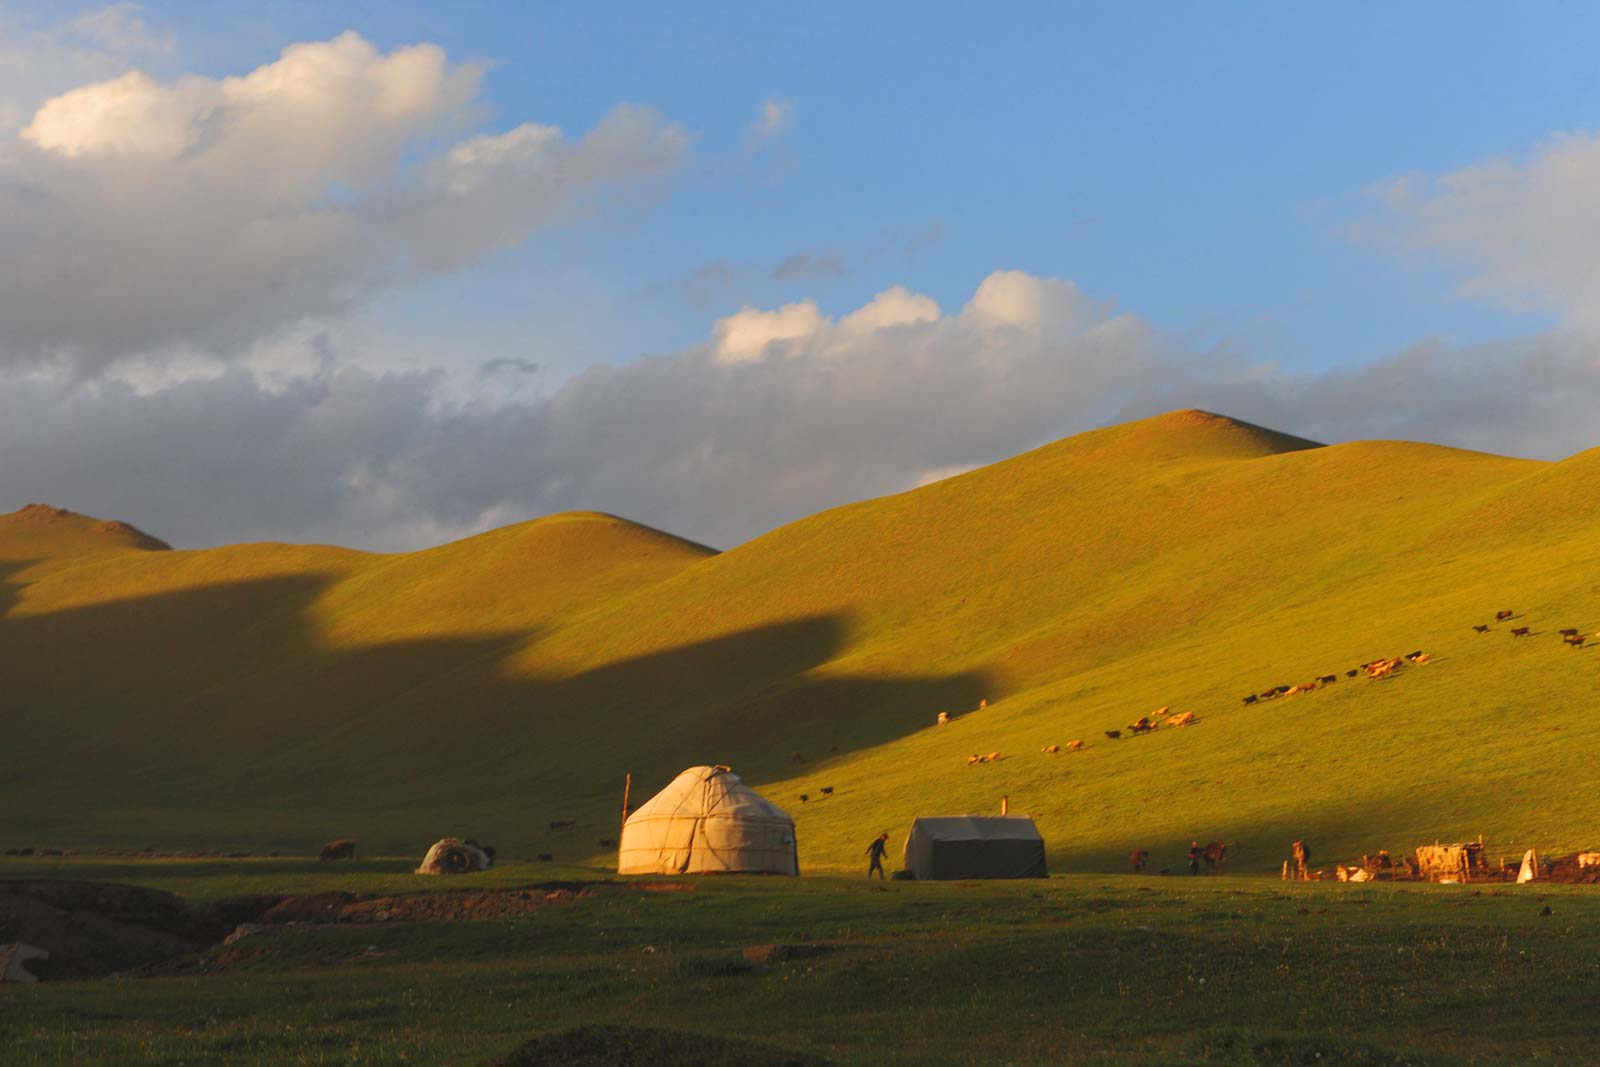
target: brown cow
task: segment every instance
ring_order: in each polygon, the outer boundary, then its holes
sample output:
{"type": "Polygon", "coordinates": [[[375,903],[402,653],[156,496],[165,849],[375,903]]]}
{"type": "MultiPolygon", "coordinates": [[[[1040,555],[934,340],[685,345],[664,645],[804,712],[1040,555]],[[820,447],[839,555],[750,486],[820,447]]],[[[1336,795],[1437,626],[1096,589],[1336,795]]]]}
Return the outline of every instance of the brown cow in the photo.
{"type": "Polygon", "coordinates": [[[1137,849],[1132,852],[1130,859],[1134,874],[1140,874],[1144,871],[1148,858],[1148,851],[1141,849],[1137,849]]]}
{"type": "Polygon", "coordinates": [[[1043,753],[1053,755],[1059,753],[1061,746],[1058,744],[1051,744],[1042,748],[1043,753]]]}
{"type": "Polygon", "coordinates": [[[1511,635],[1515,637],[1520,637],[1529,636],[1531,632],[1529,627],[1523,626],[1524,627],[1512,628],[1510,631],[1511,635]]]}
{"type": "Polygon", "coordinates": [[[1066,746],[1068,751],[1076,751],[1081,750],[1084,746],[1084,741],[1081,739],[1075,739],[1068,742],[1066,746]]]}
{"type": "Polygon", "coordinates": [[[1228,845],[1218,840],[1212,840],[1201,850],[1200,857],[1205,863],[1208,873],[1217,874],[1225,865],[1228,845]]]}
{"type": "Polygon", "coordinates": [[[327,843],[322,848],[318,859],[322,862],[347,859],[353,862],[359,859],[359,846],[357,841],[353,839],[338,839],[327,843]]]}
{"type": "Polygon", "coordinates": [[[1496,611],[1496,621],[1504,621],[1513,617],[1514,611],[1510,610],[1496,611]]]}

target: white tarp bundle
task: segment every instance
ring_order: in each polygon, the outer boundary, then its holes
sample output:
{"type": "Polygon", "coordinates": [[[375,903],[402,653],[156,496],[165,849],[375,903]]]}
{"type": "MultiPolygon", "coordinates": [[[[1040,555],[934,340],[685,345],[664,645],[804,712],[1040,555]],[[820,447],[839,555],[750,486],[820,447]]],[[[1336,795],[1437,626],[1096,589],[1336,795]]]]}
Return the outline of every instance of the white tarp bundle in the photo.
{"type": "Polygon", "coordinates": [[[793,818],[747,786],[725,766],[698,766],[687,769],[626,819],[620,838],[618,870],[620,874],[683,874],[726,872],[798,874],[797,846],[793,818]]]}

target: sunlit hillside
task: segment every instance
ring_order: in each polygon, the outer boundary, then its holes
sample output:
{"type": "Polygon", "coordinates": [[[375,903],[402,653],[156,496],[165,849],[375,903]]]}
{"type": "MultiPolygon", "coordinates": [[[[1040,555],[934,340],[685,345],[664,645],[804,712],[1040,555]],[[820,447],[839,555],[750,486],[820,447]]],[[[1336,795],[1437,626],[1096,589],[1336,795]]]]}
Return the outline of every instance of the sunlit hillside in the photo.
{"type": "Polygon", "coordinates": [[[176,552],[88,521],[0,519],[0,668],[8,679],[0,712],[15,760],[0,790],[0,839],[28,843],[310,848],[327,835],[355,834],[377,849],[414,851],[443,832],[469,831],[513,849],[591,858],[615,831],[623,774],[645,795],[688,763],[728,762],[798,818],[803,867],[848,866],[879,829],[899,833],[913,815],[995,809],[1002,794],[1038,819],[1058,869],[1119,869],[1134,846],[1173,867],[1191,837],[1237,841],[1241,869],[1274,870],[1294,837],[1331,856],[1482,833],[1496,844],[1572,848],[1600,843],[1593,754],[1600,750],[1600,651],[1563,645],[1558,629],[1600,630],[1600,450],[1550,464],[1395,441],[1326,446],[1192,410],[1085,434],[923,489],[824,512],[721,554],[605,515],[559,515],[406,556],[277,544],[176,552]],[[1195,724],[1112,741],[1104,734],[1164,705],[1197,714],[1195,724]],[[1359,663],[1422,649],[1432,660],[1379,681],[1344,676],[1359,663]],[[1242,696],[1334,673],[1337,683],[1246,707],[1242,696]],[[1086,748],[1051,756],[1040,748],[1076,739],[1086,748]],[[579,831],[549,832],[554,819],[578,819],[579,831]]]}

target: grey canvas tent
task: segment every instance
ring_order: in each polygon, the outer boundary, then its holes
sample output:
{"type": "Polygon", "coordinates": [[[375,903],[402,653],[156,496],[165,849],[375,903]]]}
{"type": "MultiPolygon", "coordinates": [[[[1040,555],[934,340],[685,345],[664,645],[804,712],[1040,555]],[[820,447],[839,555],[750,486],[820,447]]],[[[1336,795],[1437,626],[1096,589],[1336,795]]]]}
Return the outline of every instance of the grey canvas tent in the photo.
{"type": "Polygon", "coordinates": [[[1047,877],[1043,838],[1029,816],[969,816],[916,818],[904,845],[904,867],[917,879],[959,879],[1047,877]]]}
{"type": "Polygon", "coordinates": [[[627,818],[621,833],[618,868],[620,874],[684,874],[726,872],[798,874],[797,846],[793,819],[750,788],[726,766],[700,766],[687,769],[627,818]]]}

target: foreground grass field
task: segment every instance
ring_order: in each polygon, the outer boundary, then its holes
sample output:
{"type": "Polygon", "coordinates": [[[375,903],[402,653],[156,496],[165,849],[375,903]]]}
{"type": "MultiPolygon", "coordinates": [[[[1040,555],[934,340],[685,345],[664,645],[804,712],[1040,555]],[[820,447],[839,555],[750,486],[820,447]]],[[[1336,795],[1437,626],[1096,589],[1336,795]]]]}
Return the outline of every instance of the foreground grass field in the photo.
{"type": "MultiPolygon", "coordinates": [[[[870,884],[858,878],[706,878],[669,892],[593,870],[561,869],[561,880],[591,882],[589,895],[512,921],[286,928],[239,943],[257,953],[225,963],[214,953],[165,977],[0,987],[0,1064],[477,1064],[506,1053],[530,1036],[592,1023],[656,1026],[704,1034],[734,1033],[848,1064],[1504,1064],[1592,1062],[1600,1025],[1591,1008],[1600,982],[1600,894],[1577,887],[1292,884],[1256,879],[1068,876],[1030,882],[870,884]],[[763,943],[813,948],[786,961],[749,962],[742,950],[763,943]]],[[[254,892],[418,889],[403,860],[378,861],[338,874],[303,860],[109,862],[0,859],[0,878],[70,877],[138,882],[206,900],[254,892]]],[[[526,867],[495,870],[487,881],[512,886],[553,872],[526,867]]]]}

